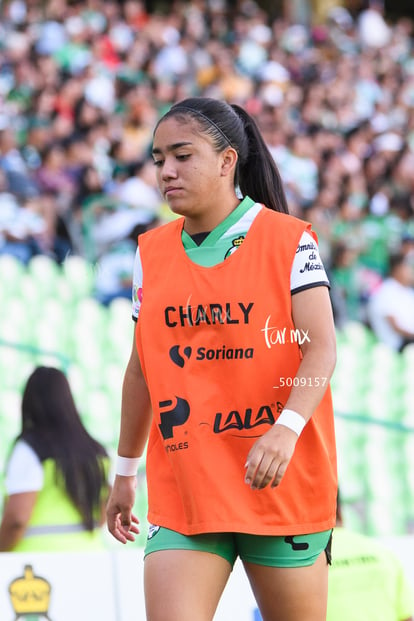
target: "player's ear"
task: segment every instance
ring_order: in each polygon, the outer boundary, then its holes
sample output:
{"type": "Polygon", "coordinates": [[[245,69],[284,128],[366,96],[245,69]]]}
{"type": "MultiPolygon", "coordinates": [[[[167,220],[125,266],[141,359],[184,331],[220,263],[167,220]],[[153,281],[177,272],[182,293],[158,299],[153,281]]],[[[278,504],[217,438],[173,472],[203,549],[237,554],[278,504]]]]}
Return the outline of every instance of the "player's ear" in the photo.
{"type": "Polygon", "coordinates": [[[226,176],[233,172],[235,168],[237,163],[238,157],[237,151],[232,147],[227,147],[222,153],[221,175],[226,176]]]}

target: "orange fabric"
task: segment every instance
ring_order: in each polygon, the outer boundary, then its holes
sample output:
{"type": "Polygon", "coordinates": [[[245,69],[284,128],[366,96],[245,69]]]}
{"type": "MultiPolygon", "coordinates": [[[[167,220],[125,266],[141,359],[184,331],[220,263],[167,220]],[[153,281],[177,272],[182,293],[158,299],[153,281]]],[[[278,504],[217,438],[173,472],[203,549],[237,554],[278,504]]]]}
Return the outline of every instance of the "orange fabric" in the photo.
{"type": "Polygon", "coordinates": [[[290,273],[295,252],[303,231],[311,228],[305,222],[264,208],[255,219],[241,247],[223,262],[213,267],[198,266],[187,258],[181,240],[182,218],[140,236],[139,244],[143,271],[143,299],[137,328],[137,347],[151,397],[154,415],[147,451],[147,472],[150,522],[187,534],[227,531],[269,535],[294,535],[326,530],[335,524],[336,466],[333,414],[329,386],[322,401],[298,440],[294,456],[279,488],[252,491],[244,482],[246,456],[255,440],[273,424],[287,399],[290,388],[273,388],[279,377],[294,377],[301,359],[291,316],[290,273]]]}

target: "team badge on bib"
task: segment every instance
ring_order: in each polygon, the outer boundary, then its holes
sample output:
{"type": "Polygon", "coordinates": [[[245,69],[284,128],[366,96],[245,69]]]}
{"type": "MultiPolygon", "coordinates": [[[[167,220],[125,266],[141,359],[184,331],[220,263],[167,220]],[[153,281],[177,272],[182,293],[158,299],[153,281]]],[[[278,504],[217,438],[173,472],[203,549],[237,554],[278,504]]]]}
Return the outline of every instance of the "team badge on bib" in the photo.
{"type": "Polygon", "coordinates": [[[149,524],[148,534],[147,539],[149,540],[153,538],[158,532],[160,530],[160,526],[149,524]]]}
{"type": "Polygon", "coordinates": [[[244,236],[240,235],[240,236],[232,240],[232,244],[231,248],[228,249],[225,255],[225,258],[229,257],[243,242],[245,238],[244,236]]]}

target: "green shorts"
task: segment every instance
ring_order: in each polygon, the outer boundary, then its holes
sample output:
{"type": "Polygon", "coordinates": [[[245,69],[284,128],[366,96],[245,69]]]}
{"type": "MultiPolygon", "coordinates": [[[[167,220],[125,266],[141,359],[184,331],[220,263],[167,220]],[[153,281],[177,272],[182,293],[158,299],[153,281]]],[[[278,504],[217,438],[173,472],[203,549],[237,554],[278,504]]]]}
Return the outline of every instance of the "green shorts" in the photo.
{"type": "Polygon", "coordinates": [[[144,556],[156,551],[178,549],[202,551],[208,552],[222,556],[233,566],[238,556],[243,561],[265,566],[278,567],[299,567],[312,565],[323,551],[325,551],[327,562],[331,564],[331,548],[332,530],[303,535],[285,536],[267,536],[238,533],[210,533],[187,536],[163,527],[150,525],[144,556]]]}

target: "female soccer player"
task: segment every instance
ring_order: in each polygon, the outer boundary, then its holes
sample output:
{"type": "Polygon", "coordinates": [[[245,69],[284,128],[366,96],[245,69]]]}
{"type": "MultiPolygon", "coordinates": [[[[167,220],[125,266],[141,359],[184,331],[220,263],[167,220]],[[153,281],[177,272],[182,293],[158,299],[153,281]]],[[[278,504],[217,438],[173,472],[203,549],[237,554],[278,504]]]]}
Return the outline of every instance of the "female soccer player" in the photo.
{"type": "Polygon", "coordinates": [[[335,334],[326,274],[320,259],[316,238],[308,223],[289,215],[279,173],[254,120],[241,107],[209,98],[191,98],[175,104],[159,121],[154,131],[152,152],[159,189],[177,219],[140,236],[135,268],[133,312],[136,322],[132,352],[124,375],[117,475],[107,509],[108,529],[123,544],[134,539],[139,521],[133,513],[137,460],[147,446],[148,519],[151,524],[145,553],[144,578],[148,621],[211,621],[237,556],[242,560],[264,621],[321,621],[325,620],[330,538],[335,519],[336,487],[336,462],[333,415],[329,382],[336,360],[335,334]]]}

